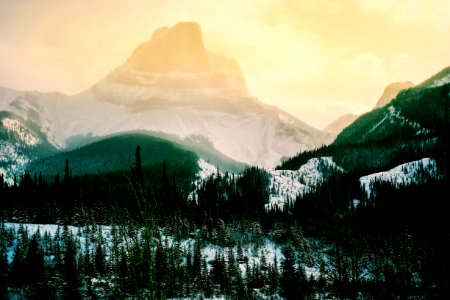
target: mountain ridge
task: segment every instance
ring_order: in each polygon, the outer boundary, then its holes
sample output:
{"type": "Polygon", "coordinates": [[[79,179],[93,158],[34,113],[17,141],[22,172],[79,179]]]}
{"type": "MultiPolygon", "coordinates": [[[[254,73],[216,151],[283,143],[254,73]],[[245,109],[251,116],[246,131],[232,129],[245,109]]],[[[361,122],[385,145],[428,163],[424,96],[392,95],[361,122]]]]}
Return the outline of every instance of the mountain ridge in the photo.
{"type": "Polygon", "coordinates": [[[267,167],[272,167],[278,163],[282,157],[287,157],[304,150],[316,148],[330,140],[329,135],[308,125],[281,109],[262,103],[259,99],[248,94],[244,77],[241,69],[235,61],[221,54],[208,52],[203,43],[200,26],[196,23],[179,23],[172,27],[156,30],[150,41],[140,44],[124,63],[114,70],[105,78],[86,90],[71,96],[58,93],[21,92],[8,89],[0,89],[0,110],[14,112],[25,120],[32,120],[41,127],[50,142],[58,149],[72,148],[89,139],[97,139],[113,134],[139,131],[160,132],[183,139],[201,136],[217,150],[226,156],[240,162],[267,167]],[[163,60],[157,61],[155,53],[164,52],[163,60]]]}

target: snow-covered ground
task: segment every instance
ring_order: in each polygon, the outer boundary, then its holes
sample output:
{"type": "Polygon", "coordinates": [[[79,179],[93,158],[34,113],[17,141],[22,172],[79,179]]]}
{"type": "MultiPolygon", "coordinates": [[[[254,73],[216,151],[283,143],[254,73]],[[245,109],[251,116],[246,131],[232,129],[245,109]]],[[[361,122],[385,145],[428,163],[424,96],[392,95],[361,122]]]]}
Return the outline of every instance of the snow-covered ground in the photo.
{"type": "Polygon", "coordinates": [[[417,183],[422,180],[426,180],[429,178],[437,178],[439,175],[435,160],[430,158],[423,158],[423,159],[402,164],[390,170],[382,172],[376,173],[361,177],[359,180],[360,184],[366,195],[369,198],[373,197],[375,192],[373,189],[374,182],[389,182],[397,186],[404,185],[408,185],[412,183],[417,183]]]}
{"type": "MultiPolygon", "coordinates": [[[[85,227],[68,226],[67,229],[77,240],[81,248],[80,250],[84,252],[87,246],[91,250],[95,250],[95,243],[100,241],[105,248],[106,259],[108,259],[113,247],[113,235],[111,226],[95,226],[96,233],[85,227]]],[[[265,237],[257,243],[251,243],[242,245],[243,255],[251,268],[254,264],[260,264],[262,255],[264,255],[268,265],[273,264],[276,257],[278,267],[281,268],[281,263],[284,259],[283,250],[283,246],[275,243],[267,237],[265,237]]],[[[13,231],[17,237],[13,244],[7,250],[7,259],[9,264],[13,263],[15,249],[18,243],[17,238],[20,238],[18,234],[20,226],[26,231],[29,237],[38,232],[43,240],[45,234],[49,235],[53,240],[57,234],[63,235],[64,227],[59,225],[51,224],[36,224],[4,223],[4,229],[13,231]]],[[[202,257],[206,260],[208,268],[211,269],[217,252],[226,258],[231,248],[208,243],[201,248],[202,257]]],[[[188,254],[194,247],[196,242],[196,238],[188,238],[180,241],[180,246],[182,253],[188,254]]],[[[308,276],[319,277],[319,272],[318,265],[311,266],[307,266],[302,263],[308,276]]],[[[164,234],[164,230],[160,229],[161,236],[163,243],[170,247],[174,246],[174,240],[172,236],[168,236],[164,234]]],[[[242,262],[238,264],[244,278],[246,274],[246,263],[242,262]]],[[[237,246],[233,246],[231,249],[236,261],[238,256],[237,246]]],[[[300,254],[296,253],[298,265],[300,262],[300,254]]],[[[119,236],[122,236],[125,232],[118,231],[119,236]]],[[[128,236],[125,238],[131,240],[128,236]]],[[[123,239],[121,243],[125,243],[123,239]]]]}

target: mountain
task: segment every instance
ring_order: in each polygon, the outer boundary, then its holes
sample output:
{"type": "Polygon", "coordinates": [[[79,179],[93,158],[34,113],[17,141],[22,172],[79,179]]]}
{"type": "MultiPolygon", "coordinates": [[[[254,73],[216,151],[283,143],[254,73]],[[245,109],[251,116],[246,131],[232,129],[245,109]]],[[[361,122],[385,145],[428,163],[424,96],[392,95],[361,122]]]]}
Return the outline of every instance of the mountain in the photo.
{"type": "Polygon", "coordinates": [[[300,151],[319,147],[330,138],[327,134],[311,127],[289,114],[275,107],[265,104],[248,94],[242,70],[237,63],[221,54],[208,52],[202,40],[201,29],[197,23],[182,22],[170,28],[164,27],[155,31],[150,40],[138,46],[127,60],[102,80],[87,90],[72,96],[56,93],[23,92],[0,88],[0,110],[13,112],[27,121],[31,120],[39,127],[53,146],[60,149],[72,149],[103,137],[126,132],[141,131],[166,134],[187,141],[200,138],[225,156],[244,163],[273,167],[283,157],[291,156],[300,151]]]}
{"type": "Polygon", "coordinates": [[[392,100],[403,90],[414,87],[414,83],[408,81],[406,82],[398,82],[389,84],[384,90],[382,94],[377,102],[375,106],[375,108],[379,108],[387,104],[392,100]]]}
{"type": "Polygon", "coordinates": [[[399,165],[428,157],[438,160],[445,173],[449,173],[448,158],[448,139],[450,127],[448,107],[450,96],[449,67],[419,85],[402,91],[388,104],[360,116],[340,133],[332,144],[312,151],[306,151],[283,161],[277,170],[296,170],[310,159],[319,157],[332,156],[337,165],[349,172],[353,172],[355,176],[361,176],[389,170],[399,165]]]}
{"type": "Polygon", "coordinates": [[[375,109],[370,112],[363,115],[340,133],[334,143],[337,144],[355,144],[369,142],[373,142],[391,139],[392,141],[403,139],[431,138],[438,136],[443,136],[448,125],[448,107],[450,84],[447,84],[441,86],[428,88],[420,87],[413,88],[403,91],[393,100],[388,105],[375,109]]]}
{"type": "Polygon", "coordinates": [[[350,114],[346,114],[339,117],[335,120],[326,126],[323,130],[324,132],[328,133],[332,136],[332,140],[333,139],[345,128],[358,118],[358,116],[356,115],[350,114]]]}

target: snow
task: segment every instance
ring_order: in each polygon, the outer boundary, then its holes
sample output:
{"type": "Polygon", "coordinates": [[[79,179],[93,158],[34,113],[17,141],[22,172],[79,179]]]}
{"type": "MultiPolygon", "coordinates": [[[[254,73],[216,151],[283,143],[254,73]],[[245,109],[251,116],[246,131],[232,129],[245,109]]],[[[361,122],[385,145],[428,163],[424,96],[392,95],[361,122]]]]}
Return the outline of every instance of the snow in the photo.
{"type": "MultiPolygon", "coordinates": [[[[276,255],[279,269],[281,266],[281,262],[285,259],[282,250],[283,246],[275,243],[267,237],[263,237],[257,244],[254,243],[242,244],[243,256],[247,258],[249,266],[256,264],[260,264],[261,254],[264,254],[268,265],[273,264],[276,255]]],[[[87,227],[67,226],[69,232],[79,240],[80,250],[84,252],[87,246],[92,251],[95,246],[93,240],[98,239],[101,231],[102,243],[105,247],[107,258],[113,245],[112,226],[95,225],[96,232],[87,233],[87,227]]],[[[12,230],[17,235],[18,231],[21,225],[26,231],[28,236],[30,237],[39,231],[41,238],[47,233],[53,240],[58,231],[61,236],[64,230],[63,226],[52,224],[3,223],[5,231],[12,230]]],[[[209,243],[202,247],[201,252],[202,258],[205,258],[208,268],[211,269],[217,252],[227,257],[230,247],[223,247],[209,243]]],[[[180,241],[180,249],[186,254],[193,249],[196,242],[195,238],[188,238],[180,241]]],[[[13,261],[15,249],[18,242],[17,237],[12,246],[7,248],[7,260],[10,265],[13,261]]],[[[160,229],[162,241],[170,247],[174,246],[174,237],[165,235],[162,229],[160,229]]],[[[311,266],[305,266],[305,270],[308,277],[312,275],[315,277],[319,275],[317,267],[311,266]]],[[[246,270],[246,263],[239,263],[239,267],[244,277],[246,270]]],[[[104,282],[104,279],[93,278],[91,283],[99,283],[104,282]]],[[[236,260],[237,258],[237,246],[231,248],[236,260]]],[[[297,256],[297,264],[301,263],[297,256]]]]}
{"type": "Polygon", "coordinates": [[[14,175],[19,175],[24,173],[25,168],[29,161],[29,157],[20,152],[21,147],[18,142],[14,142],[9,140],[0,140],[0,174],[3,174],[5,182],[9,185],[12,185],[14,181],[14,175]]]}
{"type": "Polygon", "coordinates": [[[39,139],[35,136],[26,128],[19,122],[15,120],[6,118],[5,117],[2,121],[3,126],[7,131],[16,133],[21,141],[27,145],[31,146],[35,146],[39,143],[39,139]]]}
{"type": "Polygon", "coordinates": [[[202,159],[199,159],[198,162],[199,170],[197,174],[197,178],[193,183],[194,186],[194,190],[188,195],[188,201],[193,201],[198,193],[198,190],[202,182],[212,176],[215,177],[219,175],[219,176],[223,176],[224,174],[216,167],[212,165],[206,161],[202,159]]]}
{"type": "Polygon", "coordinates": [[[425,135],[430,133],[430,129],[424,128],[418,123],[414,121],[409,120],[400,114],[401,112],[396,110],[394,106],[390,105],[387,109],[388,109],[388,113],[384,115],[383,119],[372,127],[369,131],[368,133],[370,133],[377,129],[379,126],[387,121],[389,121],[391,124],[395,122],[395,120],[402,125],[406,124],[407,125],[411,127],[415,130],[416,130],[416,135],[418,136],[425,135]]]}
{"type": "Polygon", "coordinates": [[[270,171],[271,178],[270,187],[271,192],[270,195],[269,202],[266,206],[266,209],[275,208],[283,209],[284,204],[295,201],[297,197],[307,193],[327,179],[323,171],[334,169],[343,172],[343,169],[335,164],[332,157],[320,157],[310,159],[297,170],[293,171],[289,170],[274,170],[270,171]]]}
{"type": "Polygon", "coordinates": [[[201,179],[206,179],[212,175],[215,174],[216,174],[220,171],[217,168],[206,161],[202,159],[199,159],[198,164],[200,169],[198,173],[198,175],[200,178],[201,179]]]}
{"type": "Polygon", "coordinates": [[[359,179],[361,187],[369,199],[374,196],[375,192],[373,189],[374,182],[378,181],[385,182],[389,182],[396,186],[407,185],[413,183],[417,183],[421,180],[425,180],[428,178],[438,178],[439,176],[435,159],[424,158],[423,159],[402,164],[390,170],[364,176],[359,179]],[[420,170],[424,172],[424,177],[421,176],[420,170]]]}
{"type": "Polygon", "coordinates": [[[435,80],[430,87],[433,88],[433,87],[437,87],[450,83],[450,73],[445,76],[441,78],[435,80]]]}
{"type": "MultiPolygon", "coordinates": [[[[271,168],[278,164],[281,157],[289,157],[301,151],[315,148],[323,144],[325,135],[302,122],[296,118],[276,108],[264,104],[257,99],[236,91],[222,88],[200,88],[192,89],[164,87],[161,82],[145,81],[145,85],[133,83],[125,84],[113,79],[107,78],[82,93],[72,96],[53,93],[23,92],[0,88],[0,96],[5,95],[0,106],[2,110],[14,113],[26,120],[35,123],[46,134],[49,141],[58,148],[64,148],[67,140],[75,136],[86,136],[99,137],[138,130],[154,132],[161,132],[183,138],[195,135],[203,136],[212,143],[215,149],[237,161],[271,168]]],[[[176,73],[170,76],[182,78],[188,75],[176,73]]],[[[33,138],[28,138],[27,142],[34,143],[33,138]]],[[[142,74],[130,74],[139,78],[142,74]]],[[[152,77],[145,74],[146,80],[152,77]]]]}
{"type": "MultiPolygon", "coordinates": [[[[297,196],[303,195],[307,193],[327,179],[325,172],[332,170],[336,170],[340,172],[344,171],[342,168],[336,165],[331,157],[320,157],[318,158],[313,158],[309,160],[297,170],[293,171],[289,170],[268,170],[270,177],[269,190],[270,188],[269,203],[265,206],[267,210],[277,208],[282,210],[285,204],[296,200],[297,196]]],[[[197,175],[198,179],[194,181],[194,190],[189,194],[188,199],[190,201],[194,200],[198,192],[198,188],[202,182],[212,176],[225,176],[221,171],[201,158],[198,162],[199,168],[197,175]]],[[[238,178],[240,174],[233,174],[233,178],[238,178]]]]}

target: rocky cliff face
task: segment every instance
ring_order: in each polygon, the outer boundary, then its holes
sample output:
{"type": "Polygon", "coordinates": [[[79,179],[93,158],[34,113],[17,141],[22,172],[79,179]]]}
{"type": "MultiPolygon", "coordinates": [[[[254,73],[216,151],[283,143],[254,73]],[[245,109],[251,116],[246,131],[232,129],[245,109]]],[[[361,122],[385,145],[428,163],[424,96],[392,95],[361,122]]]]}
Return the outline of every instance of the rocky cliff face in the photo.
{"type": "MultiPolygon", "coordinates": [[[[190,22],[182,22],[170,28],[162,27],[154,32],[150,41],[142,44],[136,49],[125,63],[110,74],[106,79],[109,83],[113,83],[131,86],[147,87],[156,98],[164,98],[162,94],[166,94],[169,90],[172,94],[199,93],[204,93],[205,89],[213,90],[230,91],[244,96],[247,92],[246,83],[241,69],[236,62],[219,53],[211,53],[206,51],[202,38],[200,26],[196,23],[190,22]]],[[[118,102],[111,94],[111,85],[100,82],[96,87],[97,92],[109,94],[107,100],[118,102]]]]}
{"type": "Polygon", "coordinates": [[[206,72],[210,70],[207,53],[202,40],[201,29],[197,23],[183,22],[176,25],[171,28],[163,27],[154,32],[150,41],[142,44],[136,49],[126,63],[129,66],[138,70],[155,73],[174,72],[172,71],[191,73],[206,72]]]}
{"type": "Polygon", "coordinates": [[[35,122],[47,135],[52,144],[60,148],[77,146],[76,141],[133,131],[143,131],[160,132],[187,139],[193,136],[200,136],[213,145],[216,150],[238,161],[272,168],[284,157],[291,156],[301,151],[319,147],[328,139],[328,135],[307,125],[293,116],[275,107],[267,105],[248,94],[244,77],[242,71],[237,63],[221,54],[208,52],[203,43],[200,26],[195,23],[182,22],[170,28],[164,27],[155,31],[151,40],[138,46],[127,61],[90,89],[73,96],[41,94],[37,100],[32,97],[33,93],[22,93],[9,97],[5,104],[5,110],[15,112],[26,120],[34,115],[35,122]]]}

